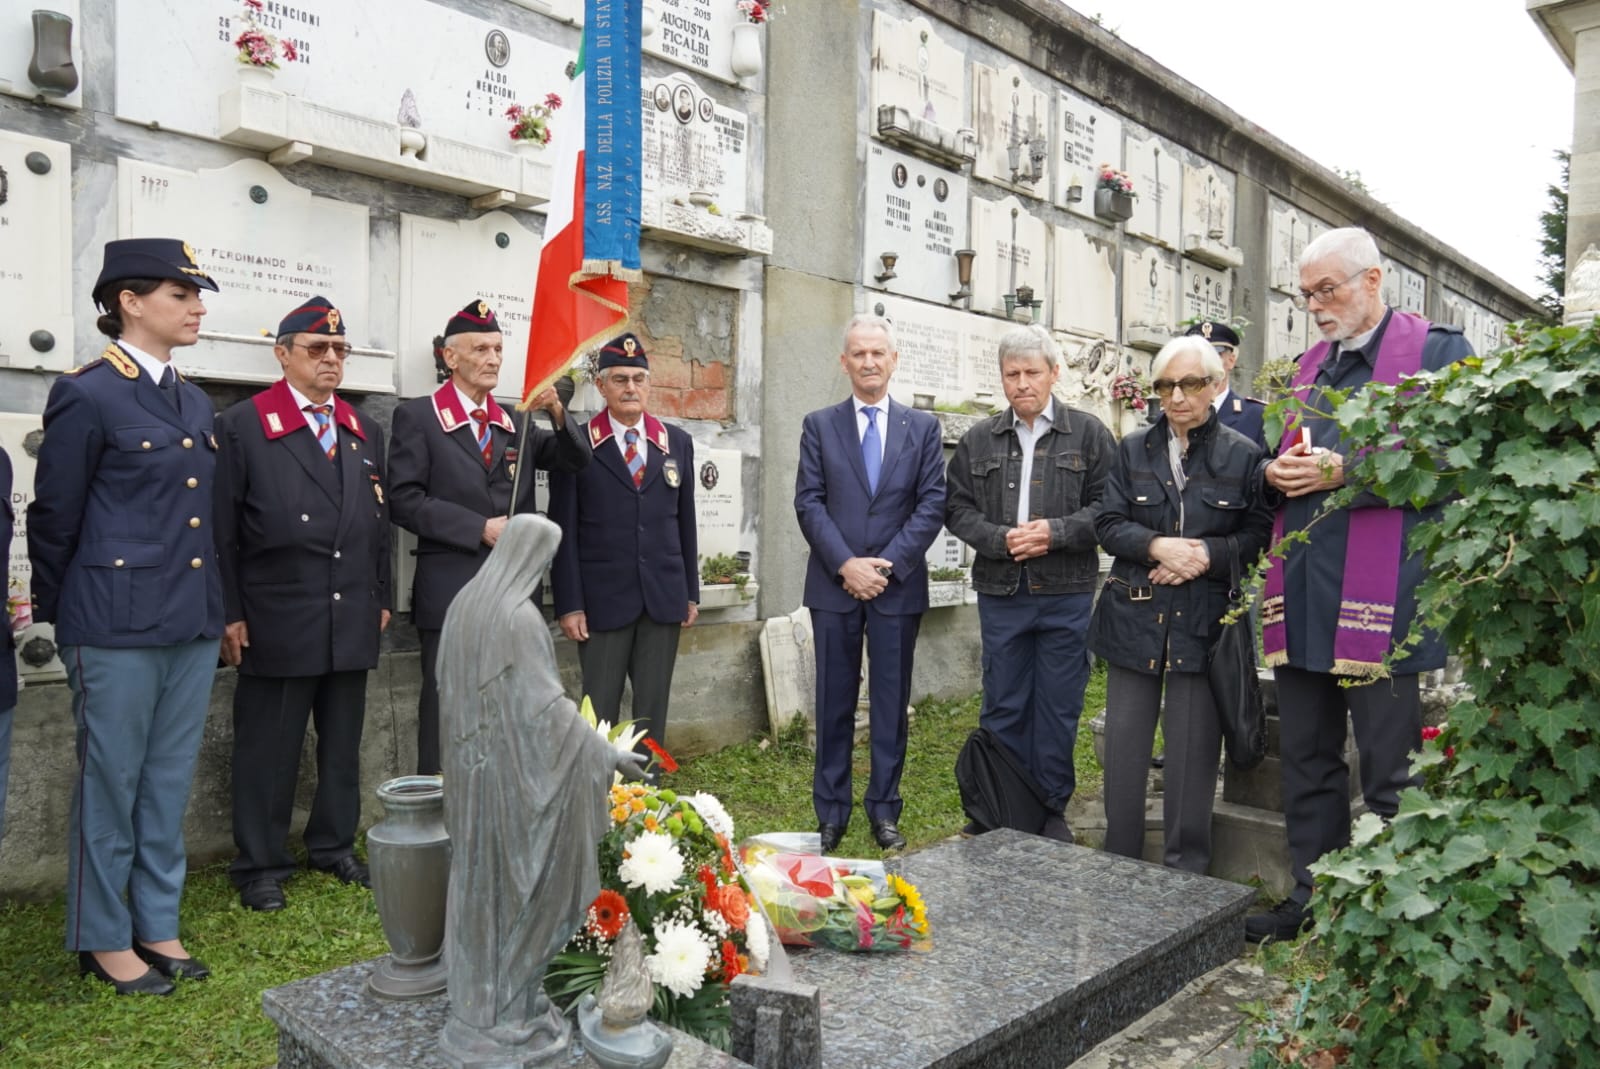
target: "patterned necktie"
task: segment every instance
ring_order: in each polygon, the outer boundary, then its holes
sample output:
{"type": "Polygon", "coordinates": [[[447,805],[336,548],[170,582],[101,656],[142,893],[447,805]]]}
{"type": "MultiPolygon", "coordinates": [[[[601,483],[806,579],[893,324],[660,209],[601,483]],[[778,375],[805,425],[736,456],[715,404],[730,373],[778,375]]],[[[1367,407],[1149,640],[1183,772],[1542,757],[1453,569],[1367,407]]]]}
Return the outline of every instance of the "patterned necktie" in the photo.
{"type": "Polygon", "coordinates": [[[643,456],[638,448],[639,432],[635,429],[627,429],[624,438],[625,447],[624,456],[625,463],[637,490],[641,487],[644,475],[645,462],[643,456]]]}
{"type": "Polygon", "coordinates": [[[484,409],[480,408],[472,411],[470,415],[477,425],[476,439],[486,468],[492,467],[492,441],[487,414],[484,409]]]}
{"type": "Polygon", "coordinates": [[[880,436],[875,419],[877,408],[866,405],[863,409],[867,419],[867,427],[861,441],[862,457],[868,480],[869,492],[876,494],[882,461],[882,448],[880,436]]]}
{"type": "Polygon", "coordinates": [[[316,405],[307,407],[313,415],[317,425],[317,435],[319,443],[330,461],[335,460],[337,455],[337,443],[336,432],[331,417],[333,409],[331,405],[316,405]]]}

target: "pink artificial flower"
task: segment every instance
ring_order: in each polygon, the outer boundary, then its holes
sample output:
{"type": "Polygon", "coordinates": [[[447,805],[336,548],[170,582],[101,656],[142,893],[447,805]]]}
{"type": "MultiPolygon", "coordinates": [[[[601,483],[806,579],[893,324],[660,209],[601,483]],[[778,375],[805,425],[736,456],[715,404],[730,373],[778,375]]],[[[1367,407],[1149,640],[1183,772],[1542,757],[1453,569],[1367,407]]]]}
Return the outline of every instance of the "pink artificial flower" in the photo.
{"type": "Polygon", "coordinates": [[[292,62],[297,60],[298,56],[298,52],[292,41],[285,40],[281,43],[285,60],[292,62]]]}
{"type": "Polygon", "coordinates": [[[552,111],[559,109],[562,105],[562,100],[560,96],[554,93],[549,93],[545,99],[545,106],[552,111]]]}
{"type": "Polygon", "coordinates": [[[505,111],[505,117],[514,120],[520,120],[522,112],[520,105],[513,104],[505,111]]]}
{"type": "Polygon", "coordinates": [[[244,0],[246,7],[258,11],[263,10],[263,4],[262,0],[244,0]]]}

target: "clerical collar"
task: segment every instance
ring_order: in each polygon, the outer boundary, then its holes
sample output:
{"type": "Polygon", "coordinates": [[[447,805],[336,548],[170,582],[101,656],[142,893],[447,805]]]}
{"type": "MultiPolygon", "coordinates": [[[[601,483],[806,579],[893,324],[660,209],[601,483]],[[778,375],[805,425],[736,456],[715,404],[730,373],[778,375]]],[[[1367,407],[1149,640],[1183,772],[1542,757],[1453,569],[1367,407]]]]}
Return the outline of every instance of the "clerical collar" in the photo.
{"type": "Polygon", "coordinates": [[[1381,317],[1375,326],[1362,334],[1340,342],[1339,347],[1341,352],[1357,351],[1365,351],[1372,340],[1382,327],[1388,311],[1381,317]]]}

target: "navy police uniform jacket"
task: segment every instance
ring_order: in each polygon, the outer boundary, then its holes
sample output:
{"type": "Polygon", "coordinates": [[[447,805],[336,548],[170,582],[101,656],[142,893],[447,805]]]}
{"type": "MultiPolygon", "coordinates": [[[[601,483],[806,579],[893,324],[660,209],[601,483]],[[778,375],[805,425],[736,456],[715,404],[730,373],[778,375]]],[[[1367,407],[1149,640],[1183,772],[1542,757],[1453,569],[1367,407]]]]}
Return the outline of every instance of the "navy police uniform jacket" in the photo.
{"type": "Polygon", "coordinates": [[[391,541],[382,431],[336,395],[333,399],[338,459],[330,461],[284,381],[226,410],[217,419],[220,452],[214,517],[227,622],[246,622],[250,645],[243,650],[240,672],[276,678],[372,669],[378,663],[381,611],[390,608],[391,541]]]}
{"type": "Polygon", "coordinates": [[[694,465],[692,440],[686,432],[646,414],[641,424],[646,466],[637,490],[625,465],[607,412],[602,411],[586,424],[586,434],[595,458],[587,468],[578,474],[551,473],[549,517],[561,527],[562,539],[550,571],[556,617],[584,610],[590,632],[614,630],[631,625],[644,613],[657,623],[681,623],[687,619],[689,602],[699,602],[698,547],[693,485],[694,465]]]}
{"type": "MultiPolygon", "coordinates": [[[[15,645],[8,614],[0,613],[0,673],[0,712],[16,706],[18,693],[18,678],[14,650],[15,645]]],[[[8,454],[0,448],[0,559],[9,560],[8,548],[13,534],[15,515],[12,503],[13,471],[8,454]]]]}
{"type": "Polygon", "coordinates": [[[1221,423],[1254,442],[1264,451],[1268,452],[1264,431],[1264,417],[1265,403],[1255,398],[1244,396],[1230,389],[1216,409],[1221,423]]]}
{"type": "Polygon", "coordinates": [[[44,433],[37,458],[34,500],[29,507],[27,529],[35,620],[54,624],[58,644],[118,648],[174,645],[221,635],[223,610],[211,519],[216,446],[213,405],[203,390],[181,378],[171,390],[160,389],[126,352],[112,344],[99,360],[58,378],[52,385],[43,418],[44,433]]]}
{"type": "Polygon", "coordinates": [[[417,629],[440,630],[450,602],[487,558],[491,548],[481,542],[486,519],[508,514],[514,478],[522,480],[517,495],[517,512],[535,512],[534,467],[554,471],[578,471],[589,462],[589,450],[570,415],[563,429],[552,431],[529,426],[524,457],[518,453],[522,413],[508,413],[490,397],[485,398],[492,442],[492,461],[486,468],[468,412],[463,411],[454,384],[447,380],[434,395],[405,402],[394,410],[389,462],[393,522],[418,536],[412,603],[413,620],[417,629]]]}

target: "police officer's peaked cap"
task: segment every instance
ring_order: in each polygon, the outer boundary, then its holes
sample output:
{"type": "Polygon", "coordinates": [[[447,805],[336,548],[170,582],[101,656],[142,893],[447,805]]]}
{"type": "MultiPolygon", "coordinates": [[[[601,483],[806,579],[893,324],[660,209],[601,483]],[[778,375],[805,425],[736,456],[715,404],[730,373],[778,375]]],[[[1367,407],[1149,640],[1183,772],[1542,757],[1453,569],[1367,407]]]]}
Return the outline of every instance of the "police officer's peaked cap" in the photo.
{"type": "Polygon", "coordinates": [[[463,333],[489,333],[500,332],[500,327],[492,309],[482,299],[474,299],[448,321],[444,334],[446,338],[463,333]]]}
{"type": "Polygon", "coordinates": [[[346,325],[341,312],[324,297],[315,295],[283,318],[278,327],[277,336],[281,338],[286,336],[300,333],[322,335],[345,335],[346,325]]]}
{"type": "Polygon", "coordinates": [[[649,365],[647,355],[641,341],[632,333],[625,333],[610,340],[601,348],[598,361],[598,369],[603,370],[613,367],[629,367],[649,370],[649,365]]]}
{"type": "Polygon", "coordinates": [[[164,238],[134,238],[109,241],[105,246],[102,270],[91,292],[98,306],[105,307],[102,290],[107,284],[121,280],[144,279],[172,279],[187,282],[205,290],[218,291],[216,282],[200,268],[192,248],[183,240],[164,238]]]}
{"type": "Polygon", "coordinates": [[[1199,335],[1214,344],[1226,344],[1237,349],[1240,344],[1240,338],[1236,331],[1227,325],[1219,322],[1204,320],[1191,326],[1186,332],[1186,335],[1199,335]]]}

